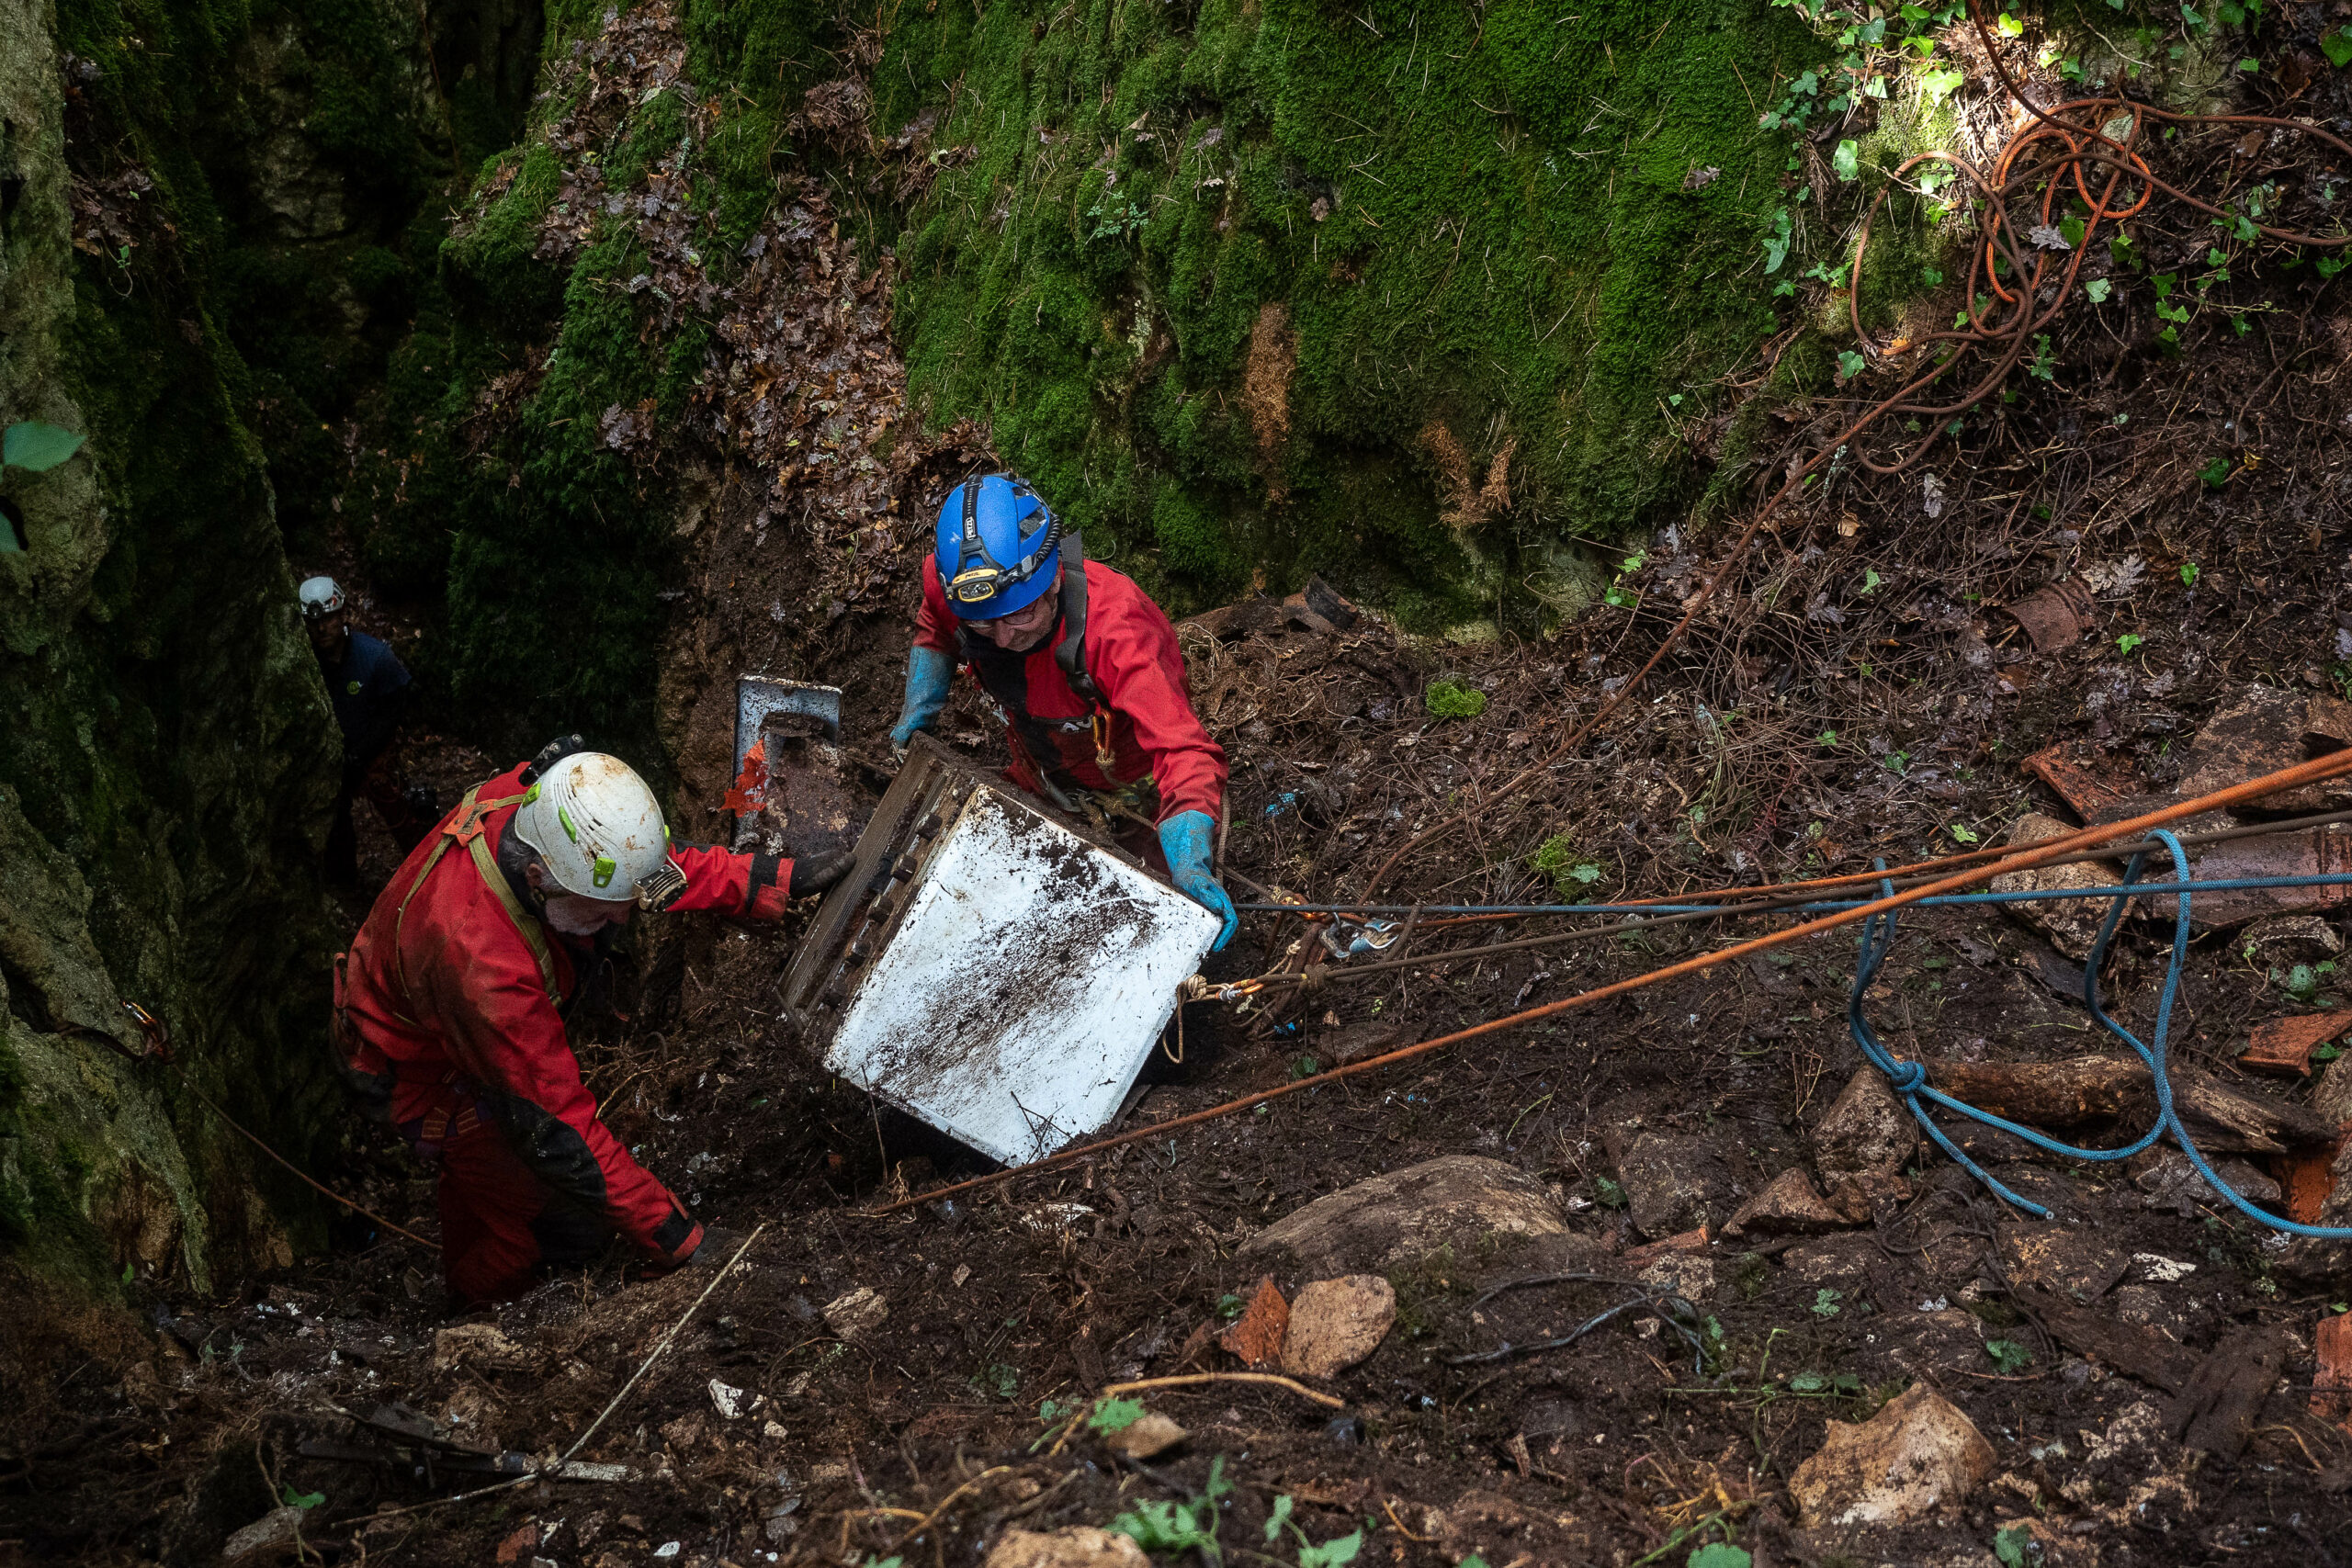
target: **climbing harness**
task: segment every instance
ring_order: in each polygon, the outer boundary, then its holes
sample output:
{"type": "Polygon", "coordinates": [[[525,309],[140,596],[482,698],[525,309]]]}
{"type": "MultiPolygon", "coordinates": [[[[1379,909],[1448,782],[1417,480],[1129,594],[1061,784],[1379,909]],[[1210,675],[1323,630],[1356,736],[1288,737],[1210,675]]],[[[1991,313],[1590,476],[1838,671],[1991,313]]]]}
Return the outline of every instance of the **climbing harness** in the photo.
{"type": "MultiPolygon", "coordinates": [[[[406,974],[401,932],[407,908],[452,844],[465,844],[482,881],[494,895],[535,958],[549,1004],[561,1007],[561,996],[551,952],[540,922],[524,909],[485,841],[488,817],[497,810],[524,803],[526,794],[483,802],[478,799],[481,784],[469,789],[448,821],[441,828],[438,840],[395,911],[393,940],[394,966],[403,996],[413,1006],[413,988],[406,974]]],[[[402,1016],[401,1021],[414,1027],[414,1021],[402,1016]]]]}

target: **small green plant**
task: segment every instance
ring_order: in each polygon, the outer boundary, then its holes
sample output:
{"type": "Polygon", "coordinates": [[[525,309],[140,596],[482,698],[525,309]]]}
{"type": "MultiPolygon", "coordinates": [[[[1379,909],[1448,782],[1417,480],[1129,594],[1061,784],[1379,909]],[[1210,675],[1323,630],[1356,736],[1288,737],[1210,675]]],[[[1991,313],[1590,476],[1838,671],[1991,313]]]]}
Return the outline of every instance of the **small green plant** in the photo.
{"type": "Polygon", "coordinates": [[[2120,636],[2116,640],[2120,654],[2128,657],[2143,645],[2145,639],[2142,635],[2135,633],[2127,633],[2120,636]]]}
{"type": "Polygon", "coordinates": [[[1594,1177],[1594,1184],[1597,1201],[1606,1207],[1619,1209],[1625,1207],[1627,1201],[1623,1188],[1621,1184],[1606,1177],[1594,1177]]]}
{"type": "Polygon", "coordinates": [[[1639,552],[1623,558],[1618,576],[1604,592],[1604,602],[1612,607],[1630,608],[1638,603],[1639,592],[1629,585],[1629,580],[1642,570],[1645,558],[1639,552]]]}
{"type": "Polygon", "coordinates": [[[2086,297],[2095,304],[2103,304],[2112,296],[2113,287],[2111,280],[2101,278],[2087,281],[2084,287],[2086,297]]]}
{"type": "Polygon", "coordinates": [[[1747,1550],[1725,1542],[1713,1542],[1696,1549],[1688,1559],[1686,1568],[1752,1568],[1752,1556],[1747,1550]]]}
{"type": "Polygon", "coordinates": [[[1123,241],[1148,223],[1148,213],[1131,199],[1106,191],[1087,212],[1086,216],[1097,221],[1088,237],[1090,243],[1108,238],[1123,241]]]}
{"type": "Polygon", "coordinates": [[[1992,1339],[1984,1342],[1984,1348],[2001,1373],[2013,1376],[2034,1362],[2033,1353],[2020,1343],[2007,1339],[1992,1339]]]}
{"type": "Polygon", "coordinates": [[[1286,1528],[1299,1544],[1299,1568],[1339,1568],[1356,1560],[1364,1540],[1362,1529],[1318,1545],[1313,1543],[1292,1519],[1295,1500],[1287,1494],[1278,1495],[1263,1528],[1266,1543],[1275,1544],[1286,1528]]]}
{"type": "Polygon", "coordinates": [[[2053,381],[2055,365],[2052,336],[2041,333],[2037,338],[2035,356],[2026,367],[2030,375],[2044,381],[2053,381]]]}
{"type": "Polygon", "coordinates": [[[2180,579],[2186,588],[2193,588],[2201,574],[2201,569],[2195,561],[2183,562],[2179,570],[2180,579]]]}
{"type": "Polygon", "coordinates": [[[1997,1531],[1993,1543],[1995,1554],[2004,1568],[2024,1568],[2033,1543],[2032,1533],[2027,1526],[2018,1525],[1997,1531]]]}
{"type": "Polygon", "coordinates": [[[1100,1401],[1086,1419],[1089,1429],[1100,1435],[1108,1436],[1123,1430],[1131,1426],[1146,1413],[1141,1400],[1126,1398],[1114,1398],[1100,1401]]]}
{"type": "Polygon", "coordinates": [[[1483,692],[1453,680],[1439,680],[1430,682],[1424,694],[1424,704],[1430,714],[1442,718],[1470,718],[1478,716],[1486,710],[1487,700],[1483,692]]]}
{"type": "Polygon", "coordinates": [[[1826,728],[1815,738],[1817,745],[1826,748],[1835,747],[1838,742],[1838,731],[1834,728],[1826,728]]]}
{"type": "Polygon", "coordinates": [[[1221,1319],[1229,1322],[1238,1319],[1247,1308],[1247,1300],[1243,1295],[1229,1292],[1221,1296],[1216,1308],[1221,1319]]]}
{"type": "Polygon", "coordinates": [[[990,1363],[970,1380],[971,1385],[985,1394],[1006,1400],[1012,1400],[1018,1392],[1021,1375],[1018,1368],[1005,1363],[990,1363]]]}
{"type": "Polygon", "coordinates": [[[2339,69],[2352,64],[2352,28],[2340,28],[2320,36],[2320,46],[2331,62],[2339,69]]]}
{"type": "Polygon", "coordinates": [[[322,1506],[327,1499],[323,1493],[300,1493],[289,1485],[282,1487],[281,1500],[284,1506],[306,1512],[322,1506]]]}
{"type": "Polygon", "coordinates": [[[1546,839],[1527,860],[1530,869],[1551,879],[1556,891],[1565,898],[1577,902],[1589,897],[1594,886],[1604,876],[1604,867],[1577,854],[1572,836],[1564,832],[1546,839]]]}
{"type": "Polygon", "coordinates": [[[2225,458],[2217,457],[2198,469],[2199,478],[2209,489],[2219,489],[2222,487],[2230,474],[2230,465],[2225,458]]]}
{"type": "Polygon", "coordinates": [[[1827,1287],[1819,1288],[1809,1310],[1815,1315],[1826,1319],[1837,1317],[1842,1309],[1843,1292],[1827,1287]]]}
{"type": "Polygon", "coordinates": [[[1868,366],[1864,356],[1852,351],[1841,351],[1838,357],[1842,378],[1849,380],[1862,374],[1868,366]]]}
{"type": "Polygon", "coordinates": [[[1965,824],[1954,823],[1948,826],[1947,831],[1955,841],[1964,845],[1973,845],[1980,841],[1980,835],[1965,824]]]}
{"type": "Polygon", "coordinates": [[[1217,1540],[1222,1501],[1235,1490],[1234,1483],[1224,1475],[1224,1457],[1220,1454],[1214,1461],[1202,1495],[1183,1504],[1162,1500],[1139,1501],[1134,1507],[1114,1518],[1108,1528],[1113,1532],[1126,1535],[1147,1552],[1178,1552],[1198,1550],[1212,1565],[1222,1562],[1222,1551],[1217,1540]]]}

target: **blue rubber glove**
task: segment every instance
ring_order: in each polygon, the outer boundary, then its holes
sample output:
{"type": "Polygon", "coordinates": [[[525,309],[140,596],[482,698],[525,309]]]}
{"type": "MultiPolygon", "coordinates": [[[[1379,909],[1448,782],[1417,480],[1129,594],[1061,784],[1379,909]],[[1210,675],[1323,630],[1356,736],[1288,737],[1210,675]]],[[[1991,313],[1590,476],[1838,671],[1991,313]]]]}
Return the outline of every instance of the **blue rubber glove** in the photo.
{"type": "Polygon", "coordinates": [[[1204,811],[1182,812],[1160,823],[1159,829],[1161,846],[1177,888],[1220,918],[1223,925],[1210,950],[1222,952],[1238,931],[1238,915],[1230,897],[1210,872],[1215,819],[1204,811]]]}
{"type": "Polygon", "coordinates": [[[889,735],[894,752],[902,758],[915,732],[930,729],[949,698],[956,660],[948,653],[918,644],[910,649],[901,716],[889,735]]]}

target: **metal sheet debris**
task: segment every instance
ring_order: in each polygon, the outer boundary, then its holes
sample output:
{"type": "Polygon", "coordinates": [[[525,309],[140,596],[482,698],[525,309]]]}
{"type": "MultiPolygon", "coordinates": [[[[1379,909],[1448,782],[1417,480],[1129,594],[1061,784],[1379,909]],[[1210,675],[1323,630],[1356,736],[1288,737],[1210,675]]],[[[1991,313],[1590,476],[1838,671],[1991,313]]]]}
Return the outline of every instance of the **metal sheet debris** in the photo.
{"type": "Polygon", "coordinates": [[[860,842],[857,863],[822,908],[784,982],[785,1003],[796,1024],[823,1049],[826,1068],[1005,1164],[1035,1159],[1101,1128],[1114,1116],[1171,1014],[1179,984],[1195,971],[1218,927],[1216,918],[1125,855],[1083,838],[1011,786],[977,773],[922,737],[860,842]]]}

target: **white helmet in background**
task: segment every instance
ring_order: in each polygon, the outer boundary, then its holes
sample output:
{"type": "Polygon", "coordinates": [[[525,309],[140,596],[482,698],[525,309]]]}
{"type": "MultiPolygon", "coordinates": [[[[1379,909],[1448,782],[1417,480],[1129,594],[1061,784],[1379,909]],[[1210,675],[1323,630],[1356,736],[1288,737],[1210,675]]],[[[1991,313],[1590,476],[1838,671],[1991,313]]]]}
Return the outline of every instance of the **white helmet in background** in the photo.
{"type": "Polygon", "coordinates": [[[555,762],[534,783],[518,809],[514,829],[524,842],[539,854],[553,879],[568,893],[609,902],[634,899],[641,885],[653,881],[668,864],[668,834],[661,809],[651,790],[631,768],[616,757],[597,752],[576,752],[555,762]]]}
{"type": "Polygon", "coordinates": [[[345,606],[345,598],[338,583],[331,577],[322,575],[310,578],[300,583],[298,592],[301,615],[305,621],[316,621],[343,611],[345,606]]]}

